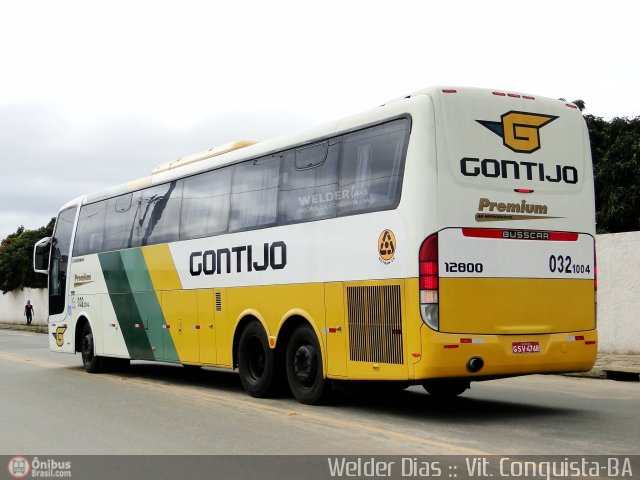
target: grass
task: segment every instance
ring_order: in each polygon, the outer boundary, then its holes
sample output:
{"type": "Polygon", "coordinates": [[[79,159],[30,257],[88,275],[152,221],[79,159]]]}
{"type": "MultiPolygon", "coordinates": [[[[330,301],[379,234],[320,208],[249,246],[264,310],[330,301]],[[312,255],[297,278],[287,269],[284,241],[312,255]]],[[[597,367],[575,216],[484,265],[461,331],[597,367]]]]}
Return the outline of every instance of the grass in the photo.
{"type": "Polygon", "coordinates": [[[44,334],[48,333],[48,325],[37,325],[33,324],[28,326],[24,323],[0,323],[0,329],[4,328],[5,329],[14,330],[27,331],[37,333],[44,334]]]}

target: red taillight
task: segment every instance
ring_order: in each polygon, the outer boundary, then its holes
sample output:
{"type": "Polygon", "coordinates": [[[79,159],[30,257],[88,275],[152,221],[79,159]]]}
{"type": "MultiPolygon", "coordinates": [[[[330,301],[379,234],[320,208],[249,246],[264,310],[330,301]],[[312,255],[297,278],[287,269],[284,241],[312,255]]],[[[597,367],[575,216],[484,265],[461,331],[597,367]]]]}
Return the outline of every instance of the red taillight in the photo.
{"type": "Polygon", "coordinates": [[[432,290],[438,288],[438,237],[436,233],[426,239],[421,246],[419,256],[420,288],[423,290],[432,290]]]}
{"type": "Polygon", "coordinates": [[[457,90],[453,89],[443,89],[442,92],[445,93],[457,93],[457,90]]]}
{"type": "Polygon", "coordinates": [[[520,193],[525,194],[532,193],[535,191],[532,189],[527,189],[517,188],[513,190],[517,193],[520,193]]]}
{"type": "Polygon", "coordinates": [[[437,275],[438,273],[438,263],[435,261],[424,261],[426,262],[421,261],[420,264],[420,274],[421,276],[426,275],[437,275]]]}
{"type": "Polygon", "coordinates": [[[429,275],[430,276],[425,275],[420,277],[420,290],[437,290],[439,285],[438,278],[437,276],[429,275]]]}
{"type": "Polygon", "coordinates": [[[419,258],[421,262],[437,262],[438,258],[438,235],[437,233],[428,237],[422,244],[420,249],[419,258]]]}
{"type": "Polygon", "coordinates": [[[420,300],[420,309],[422,320],[430,327],[437,330],[439,326],[438,313],[438,290],[439,286],[438,263],[438,234],[436,233],[425,239],[420,248],[419,255],[419,278],[420,300]]]}

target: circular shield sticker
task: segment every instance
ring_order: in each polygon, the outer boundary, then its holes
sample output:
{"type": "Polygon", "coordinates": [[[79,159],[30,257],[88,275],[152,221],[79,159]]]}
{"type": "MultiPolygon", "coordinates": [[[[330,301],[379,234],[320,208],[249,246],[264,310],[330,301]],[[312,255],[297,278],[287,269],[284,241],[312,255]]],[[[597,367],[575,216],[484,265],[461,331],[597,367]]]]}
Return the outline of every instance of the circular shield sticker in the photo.
{"type": "Polygon", "coordinates": [[[378,251],[380,259],[386,264],[390,263],[393,259],[396,251],[396,238],[393,232],[389,229],[385,229],[380,235],[378,241],[378,251]]]}

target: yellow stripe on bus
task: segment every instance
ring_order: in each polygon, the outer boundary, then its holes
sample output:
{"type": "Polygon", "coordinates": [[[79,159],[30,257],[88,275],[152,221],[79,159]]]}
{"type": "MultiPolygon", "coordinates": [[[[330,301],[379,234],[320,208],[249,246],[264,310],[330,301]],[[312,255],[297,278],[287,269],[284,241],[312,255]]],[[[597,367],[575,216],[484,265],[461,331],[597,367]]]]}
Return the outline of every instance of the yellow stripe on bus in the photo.
{"type": "Polygon", "coordinates": [[[182,290],[182,285],[175,266],[168,244],[161,244],[152,246],[146,246],[141,249],[155,290],[157,291],[166,290],[182,290]]]}
{"type": "Polygon", "coordinates": [[[503,278],[440,278],[440,331],[447,332],[490,334],[531,334],[565,332],[595,329],[595,296],[593,280],[559,279],[503,278]]]}

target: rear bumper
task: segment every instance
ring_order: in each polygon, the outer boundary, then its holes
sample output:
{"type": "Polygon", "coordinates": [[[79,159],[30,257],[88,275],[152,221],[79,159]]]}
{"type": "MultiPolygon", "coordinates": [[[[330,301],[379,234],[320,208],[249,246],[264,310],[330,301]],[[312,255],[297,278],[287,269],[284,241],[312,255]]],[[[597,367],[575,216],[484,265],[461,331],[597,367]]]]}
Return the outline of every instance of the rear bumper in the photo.
{"type": "Polygon", "coordinates": [[[589,371],[595,363],[597,351],[597,330],[592,330],[561,333],[530,335],[490,335],[450,334],[435,332],[423,325],[421,329],[422,356],[414,365],[414,376],[416,380],[435,378],[448,378],[459,377],[483,379],[538,373],[557,373],[589,371]],[[539,351],[530,353],[514,353],[513,342],[538,342],[539,351]],[[481,358],[484,365],[478,372],[470,372],[467,367],[469,360],[475,357],[481,358]]]}

